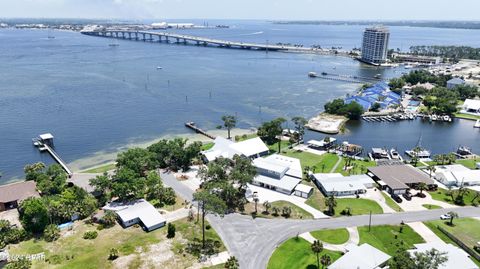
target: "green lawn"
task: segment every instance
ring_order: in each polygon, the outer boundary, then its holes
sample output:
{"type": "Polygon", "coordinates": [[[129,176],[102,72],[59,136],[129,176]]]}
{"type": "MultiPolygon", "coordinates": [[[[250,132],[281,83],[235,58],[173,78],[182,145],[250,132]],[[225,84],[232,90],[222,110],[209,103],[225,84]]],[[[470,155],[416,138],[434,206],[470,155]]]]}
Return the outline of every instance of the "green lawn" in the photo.
{"type": "Polygon", "coordinates": [[[430,210],[435,209],[441,209],[442,207],[437,205],[429,204],[422,204],[423,207],[430,210]]]}
{"type": "Polygon", "coordinates": [[[336,198],[337,204],[335,211],[335,216],[342,216],[340,212],[348,207],[352,210],[351,211],[352,215],[361,215],[368,214],[372,211],[372,214],[379,214],[383,213],[382,207],[372,200],[365,199],[359,198],[336,198]]]}
{"type": "MultiPolygon", "coordinates": [[[[469,218],[462,218],[453,220],[454,226],[446,225],[450,221],[440,220],[430,221],[425,223],[428,227],[432,229],[437,235],[442,232],[436,227],[439,226],[451,233],[459,239],[468,246],[472,248],[477,243],[475,242],[480,242],[480,221],[475,219],[469,218]]],[[[442,240],[447,241],[444,239],[449,237],[444,236],[440,236],[442,240]]],[[[452,242],[449,238],[447,242],[452,242]]]]}
{"type": "MultiPolygon", "coordinates": [[[[312,252],[311,248],[311,244],[307,241],[301,238],[291,238],[283,243],[275,250],[270,259],[267,268],[270,269],[315,269],[317,264],[316,255],[312,252]]],[[[325,254],[330,256],[332,263],[336,260],[342,256],[342,253],[325,249],[319,254],[321,258],[321,256],[325,254]]]]}
{"type": "MultiPolygon", "coordinates": [[[[313,215],[301,208],[289,202],[285,201],[276,201],[271,203],[272,207],[278,207],[280,210],[279,214],[281,214],[282,208],[286,206],[292,208],[291,218],[300,219],[313,219],[313,215]]],[[[271,208],[270,211],[272,211],[271,208]]]]}
{"type": "Polygon", "coordinates": [[[403,210],[389,195],[383,192],[381,192],[385,199],[386,204],[391,208],[397,212],[403,212],[403,210]]]}
{"type": "Polygon", "coordinates": [[[476,169],[476,163],[479,162],[480,162],[480,159],[476,158],[478,159],[460,159],[456,161],[456,163],[461,164],[468,168],[472,169],[476,169]]]}
{"type": "Polygon", "coordinates": [[[457,118],[459,118],[471,120],[476,120],[480,119],[480,117],[478,116],[468,114],[460,113],[456,113],[453,115],[457,118]]]}
{"type": "MultiPolygon", "coordinates": [[[[108,260],[108,255],[111,248],[117,248],[120,254],[120,258],[125,256],[132,255],[125,264],[129,268],[138,268],[144,266],[148,267],[144,260],[142,260],[139,253],[147,253],[151,250],[150,245],[161,243],[166,240],[166,228],[164,227],[148,233],[144,231],[139,227],[134,226],[124,229],[118,224],[111,228],[99,230],[97,239],[90,240],[83,239],[83,234],[87,231],[96,231],[97,225],[90,225],[78,221],[72,231],[65,231],[70,235],[64,236],[54,242],[47,242],[43,240],[38,240],[32,239],[7,247],[10,253],[19,255],[45,253],[46,261],[34,261],[32,268],[69,268],[77,269],[112,268],[114,264],[108,260]]],[[[186,268],[191,266],[198,260],[193,256],[185,252],[185,239],[190,240],[196,237],[201,239],[201,228],[200,224],[182,219],[172,223],[176,225],[176,236],[172,241],[172,246],[170,250],[174,252],[174,257],[167,261],[166,267],[176,264],[181,268],[186,268]]],[[[213,229],[209,229],[206,233],[207,238],[221,241],[219,237],[213,229]]],[[[226,250],[222,242],[220,251],[226,250]]]]}
{"type": "Polygon", "coordinates": [[[325,204],[325,198],[323,194],[321,192],[316,186],[313,182],[303,182],[303,184],[306,184],[312,186],[314,189],[314,191],[312,195],[307,199],[306,204],[318,210],[323,212],[326,209],[325,204]]]}
{"type": "Polygon", "coordinates": [[[349,233],[347,229],[343,228],[340,229],[322,230],[320,230],[311,232],[312,236],[317,239],[324,242],[332,244],[343,244],[347,242],[349,238],[349,233]]]}
{"type": "Polygon", "coordinates": [[[284,155],[290,157],[299,159],[302,165],[302,169],[306,166],[310,167],[314,173],[329,173],[335,165],[339,158],[336,154],[327,153],[322,155],[313,154],[313,153],[294,150],[288,150],[281,153],[284,155]]]}
{"type": "MultiPolygon", "coordinates": [[[[455,204],[451,197],[448,194],[447,196],[448,190],[438,188],[438,190],[436,191],[429,192],[433,199],[451,204],[455,204]]],[[[472,190],[467,189],[465,196],[464,194],[464,199],[465,205],[472,205],[472,201],[476,201],[478,204],[480,201],[480,196],[475,199],[476,195],[476,192],[472,190]]]]}
{"type": "Polygon", "coordinates": [[[202,144],[201,150],[204,151],[211,149],[214,145],[214,143],[213,142],[210,142],[202,144]]]}
{"type": "Polygon", "coordinates": [[[85,173],[102,173],[107,172],[116,168],[116,167],[115,163],[110,163],[97,167],[87,170],[81,172],[85,173]]]}
{"type": "Polygon", "coordinates": [[[369,232],[368,226],[358,227],[360,238],[360,244],[367,243],[383,251],[388,254],[393,256],[397,249],[397,244],[403,241],[407,248],[412,248],[414,244],[420,243],[424,242],[423,238],[414,231],[413,229],[406,225],[403,225],[403,230],[400,234],[400,225],[394,226],[384,225],[379,226],[372,226],[369,232]]]}
{"type": "Polygon", "coordinates": [[[351,169],[347,170],[344,170],[345,166],[345,160],[343,157],[341,161],[334,172],[336,173],[340,173],[345,176],[352,175],[364,174],[367,172],[367,168],[370,167],[376,166],[376,162],[368,160],[369,161],[359,160],[353,160],[350,164],[351,169]]]}

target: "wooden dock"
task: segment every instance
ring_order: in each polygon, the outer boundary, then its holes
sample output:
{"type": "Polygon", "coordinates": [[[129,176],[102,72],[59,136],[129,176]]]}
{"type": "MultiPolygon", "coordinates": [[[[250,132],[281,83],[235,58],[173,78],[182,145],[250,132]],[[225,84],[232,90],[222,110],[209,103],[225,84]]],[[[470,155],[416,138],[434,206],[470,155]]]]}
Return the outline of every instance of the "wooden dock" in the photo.
{"type": "Polygon", "coordinates": [[[47,144],[43,144],[43,148],[41,147],[40,146],[40,150],[45,149],[53,158],[66,172],[70,178],[73,174],[73,173],[69,168],[67,165],[53,149],[47,144]]]}
{"type": "Polygon", "coordinates": [[[193,130],[197,133],[201,134],[209,138],[214,140],[216,137],[212,135],[207,133],[207,132],[196,126],[197,125],[193,122],[186,122],[185,125],[188,128],[193,130]]]}
{"type": "Polygon", "coordinates": [[[32,138],[33,145],[38,148],[40,152],[42,152],[47,151],[58,164],[65,170],[69,177],[70,177],[74,174],[73,173],[66,164],[54,150],[52,147],[53,145],[53,135],[49,133],[45,134],[43,134],[36,138],[32,138]]]}

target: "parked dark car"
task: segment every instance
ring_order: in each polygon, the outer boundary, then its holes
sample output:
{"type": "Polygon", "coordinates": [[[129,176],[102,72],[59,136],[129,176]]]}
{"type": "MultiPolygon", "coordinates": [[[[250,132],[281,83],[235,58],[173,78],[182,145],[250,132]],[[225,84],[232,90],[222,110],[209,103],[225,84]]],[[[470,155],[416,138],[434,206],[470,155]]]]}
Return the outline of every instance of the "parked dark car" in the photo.
{"type": "Polygon", "coordinates": [[[407,200],[407,201],[411,201],[412,199],[412,195],[409,193],[405,193],[401,196],[405,197],[403,198],[407,200]]]}
{"type": "Polygon", "coordinates": [[[402,203],[403,200],[396,194],[392,194],[391,197],[392,199],[398,203],[402,203]]]}

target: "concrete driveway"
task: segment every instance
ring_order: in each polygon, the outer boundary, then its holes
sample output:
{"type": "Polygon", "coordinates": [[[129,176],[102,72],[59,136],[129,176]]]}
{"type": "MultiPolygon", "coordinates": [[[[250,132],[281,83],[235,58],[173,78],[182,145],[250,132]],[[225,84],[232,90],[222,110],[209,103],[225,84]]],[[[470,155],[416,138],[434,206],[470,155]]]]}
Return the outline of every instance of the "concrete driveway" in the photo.
{"type": "MultiPolygon", "coordinates": [[[[443,208],[456,208],[457,206],[449,204],[445,202],[434,200],[428,192],[424,191],[423,193],[427,195],[426,196],[425,198],[416,197],[412,197],[412,201],[408,201],[402,197],[402,203],[396,203],[405,211],[420,211],[425,210],[427,209],[421,205],[426,204],[430,204],[439,206],[443,208]]],[[[410,191],[412,195],[415,195],[418,191],[412,189],[411,191],[410,191]]]]}

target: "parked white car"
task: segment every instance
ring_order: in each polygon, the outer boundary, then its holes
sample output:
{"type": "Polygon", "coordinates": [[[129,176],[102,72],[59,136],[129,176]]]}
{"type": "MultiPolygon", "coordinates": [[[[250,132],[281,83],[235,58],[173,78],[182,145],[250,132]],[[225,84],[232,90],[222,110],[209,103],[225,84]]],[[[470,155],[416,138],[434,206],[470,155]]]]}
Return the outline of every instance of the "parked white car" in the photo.
{"type": "Polygon", "coordinates": [[[452,217],[448,214],[444,214],[440,216],[440,219],[443,220],[448,220],[452,217]]]}

